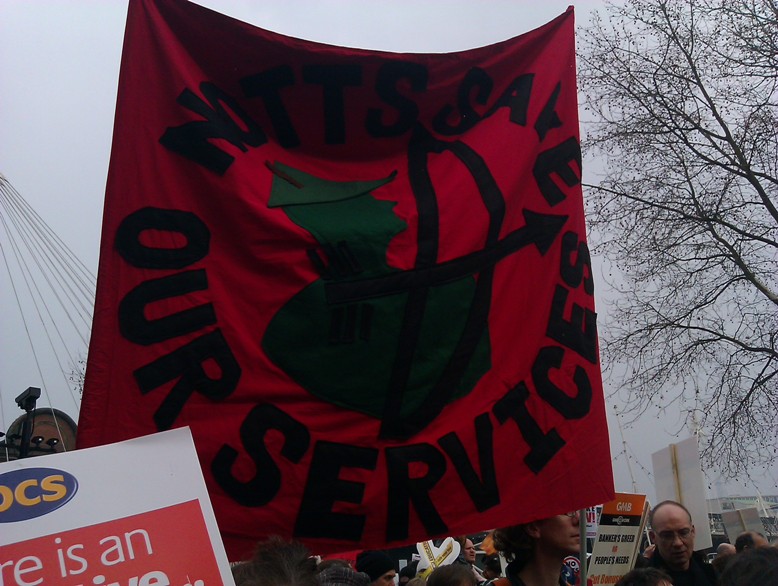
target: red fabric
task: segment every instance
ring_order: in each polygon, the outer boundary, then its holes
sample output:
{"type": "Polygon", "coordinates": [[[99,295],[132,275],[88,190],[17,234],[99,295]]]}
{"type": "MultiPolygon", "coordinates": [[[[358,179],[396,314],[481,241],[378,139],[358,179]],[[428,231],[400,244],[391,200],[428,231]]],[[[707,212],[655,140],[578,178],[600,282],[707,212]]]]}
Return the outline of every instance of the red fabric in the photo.
{"type": "Polygon", "coordinates": [[[317,553],[386,547],[507,525],[608,501],[614,490],[594,324],[594,305],[582,207],[572,9],[538,30],[495,45],[449,55],[394,54],[326,46],[264,31],[181,0],[130,1],[105,206],[96,307],[78,435],[79,448],[118,441],[177,426],[190,425],[229,557],[238,560],[269,534],[298,538],[317,553]],[[371,225],[385,232],[373,238],[371,225]]]}

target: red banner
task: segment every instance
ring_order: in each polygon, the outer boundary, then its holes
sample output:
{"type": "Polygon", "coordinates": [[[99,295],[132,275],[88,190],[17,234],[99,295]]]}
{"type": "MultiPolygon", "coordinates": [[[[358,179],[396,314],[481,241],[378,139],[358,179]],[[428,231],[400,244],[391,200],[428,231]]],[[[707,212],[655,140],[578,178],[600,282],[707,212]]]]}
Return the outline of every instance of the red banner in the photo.
{"type": "Polygon", "coordinates": [[[525,521],[610,500],[614,491],[598,357],[592,276],[582,209],[572,10],[533,32],[496,45],[450,55],[396,54],[327,46],[263,31],[182,0],[130,1],[105,208],[96,307],[79,430],[82,448],[184,425],[191,427],[228,553],[236,559],[269,533],[298,538],[319,553],[394,545],[525,521]]]}

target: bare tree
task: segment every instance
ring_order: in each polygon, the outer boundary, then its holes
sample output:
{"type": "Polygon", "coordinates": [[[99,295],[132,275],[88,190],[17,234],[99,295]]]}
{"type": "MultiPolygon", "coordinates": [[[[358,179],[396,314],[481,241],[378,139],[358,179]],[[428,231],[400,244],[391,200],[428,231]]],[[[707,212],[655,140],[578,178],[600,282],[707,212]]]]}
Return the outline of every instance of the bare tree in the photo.
{"type": "Polygon", "coordinates": [[[80,352],[75,359],[71,360],[70,366],[70,370],[67,377],[73,391],[79,394],[79,396],[83,394],[83,389],[84,385],[87,359],[84,353],[80,352]]]}
{"type": "Polygon", "coordinates": [[[775,458],[778,424],[776,375],[778,364],[778,122],[778,3],[774,0],[628,0],[623,4],[608,6],[604,15],[596,15],[579,39],[579,76],[585,103],[583,116],[587,156],[598,157],[605,166],[597,185],[587,185],[588,218],[596,251],[606,256],[614,266],[615,312],[602,329],[602,351],[606,372],[618,383],[633,417],[653,408],[677,410],[700,434],[703,457],[729,477],[747,473],[752,466],[766,464],[775,458]]]}

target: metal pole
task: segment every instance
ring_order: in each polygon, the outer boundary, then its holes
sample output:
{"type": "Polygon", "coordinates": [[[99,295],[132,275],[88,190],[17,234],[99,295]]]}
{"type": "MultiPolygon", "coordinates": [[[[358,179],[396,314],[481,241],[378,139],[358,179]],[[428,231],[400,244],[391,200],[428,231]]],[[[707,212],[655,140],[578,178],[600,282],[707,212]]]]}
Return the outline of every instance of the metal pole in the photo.
{"type": "Polygon", "coordinates": [[[580,537],[580,585],[587,585],[587,539],[586,534],[587,526],[586,509],[579,510],[579,517],[580,521],[579,525],[580,537]]]}
{"type": "Polygon", "coordinates": [[[33,424],[32,420],[33,418],[32,410],[28,410],[22,425],[21,442],[19,450],[19,459],[26,458],[29,456],[29,452],[31,440],[33,424]]]}

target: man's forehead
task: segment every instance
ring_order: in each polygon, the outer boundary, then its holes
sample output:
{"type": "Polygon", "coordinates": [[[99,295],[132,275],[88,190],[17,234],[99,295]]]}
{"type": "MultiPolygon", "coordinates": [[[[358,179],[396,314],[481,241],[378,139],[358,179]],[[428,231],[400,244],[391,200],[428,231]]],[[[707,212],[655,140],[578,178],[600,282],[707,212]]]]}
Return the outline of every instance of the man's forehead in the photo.
{"type": "Polygon", "coordinates": [[[672,523],[675,524],[681,523],[686,524],[691,524],[691,520],[689,514],[681,507],[671,503],[667,503],[658,508],[654,513],[652,521],[652,525],[655,530],[659,527],[658,526],[672,523]]]}

